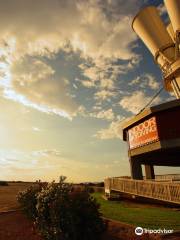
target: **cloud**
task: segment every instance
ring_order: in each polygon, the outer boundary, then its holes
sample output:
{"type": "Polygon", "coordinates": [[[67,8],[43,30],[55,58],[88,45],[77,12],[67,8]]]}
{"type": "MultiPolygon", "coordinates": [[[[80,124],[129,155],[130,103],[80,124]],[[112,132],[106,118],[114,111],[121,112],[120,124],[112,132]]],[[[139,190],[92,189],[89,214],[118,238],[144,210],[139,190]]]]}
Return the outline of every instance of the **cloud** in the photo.
{"type": "Polygon", "coordinates": [[[98,100],[102,101],[104,100],[111,99],[109,98],[116,95],[116,93],[106,90],[102,90],[100,91],[95,93],[95,99],[98,100]]]}
{"type": "MultiPolygon", "coordinates": [[[[80,1],[64,0],[59,1],[55,0],[50,1],[46,0],[37,0],[35,4],[33,0],[26,1],[20,0],[16,0],[12,1],[8,0],[6,1],[1,1],[0,6],[1,21],[0,26],[1,31],[0,33],[3,38],[15,38],[16,42],[16,50],[20,55],[26,53],[32,54],[33,53],[47,54],[47,51],[57,51],[58,48],[64,46],[64,44],[70,42],[75,50],[79,49],[89,56],[94,57],[102,55],[108,57],[113,56],[128,59],[136,55],[132,51],[130,44],[137,38],[130,27],[130,14],[121,12],[117,20],[117,9],[118,1],[106,2],[94,1],[90,0],[86,1],[78,0],[80,1]]],[[[124,7],[128,4],[122,3],[124,7]]],[[[128,6],[133,5],[129,2],[128,6]]],[[[118,7],[120,13],[121,8],[118,7]]]]}
{"type": "Polygon", "coordinates": [[[27,59],[29,60],[17,61],[13,64],[11,68],[12,80],[13,89],[18,93],[24,95],[27,99],[33,103],[44,106],[48,107],[50,109],[61,112],[62,111],[67,112],[70,116],[74,114],[77,109],[77,106],[72,99],[70,95],[67,94],[68,90],[67,89],[67,84],[66,79],[55,76],[54,71],[50,66],[39,60],[27,59]]]}
{"type": "Polygon", "coordinates": [[[41,111],[49,113],[54,113],[66,117],[71,118],[77,113],[78,105],[69,90],[66,83],[70,79],[64,79],[60,72],[57,77],[57,69],[53,69],[48,61],[43,61],[45,58],[50,60],[63,49],[63,51],[70,55],[79,51],[82,59],[87,63],[90,61],[91,65],[87,65],[81,70],[85,78],[81,81],[83,86],[89,88],[98,88],[95,98],[97,100],[105,100],[115,95],[111,91],[115,86],[118,75],[123,74],[134,68],[138,64],[140,57],[134,52],[134,44],[137,38],[131,27],[133,8],[138,8],[142,1],[134,1],[133,7],[130,1],[120,1],[115,0],[111,1],[79,0],[75,1],[69,0],[42,0],[32,1],[14,0],[0,1],[0,12],[1,16],[0,29],[0,36],[1,42],[6,50],[5,54],[1,52],[2,57],[6,54],[8,71],[7,81],[1,82],[1,84],[4,88],[4,97],[20,102],[25,105],[33,107],[41,111]],[[118,58],[124,61],[122,64],[117,63],[118,58]]]}
{"type": "Polygon", "coordinates": [[[55,51],[63,43],[59,37],[61,35],[61,31],[63,28],[63,38],[67,37],[69,34],[68,32],[72,30],[77,24],[76,22],[70,21],[69,14],[76,18],[77,22],[80,22],[79,12],[76,5],[73,1],[57,1],[55,0],[50,2],[47,0],[37,0],[35,4],[33,0],[27,1],[19,0],[11,1],[7,0],[5,3],[1,1],[0,6],[0,13],[2,17],[2,20],[0,24],[1,30],[0,35],[5,39],[11,37],[15,39],[16,45],[16,54],[22,54],[27,53],[31,54],[35,52],[38,53],[47,53],[47,49],[51,51],[55,51]]]}
{"type": "MultiPolygon", "coordinates": [[[[149,96],[146,96],[144,92],[140,91],[134,91],[131,96],[125,96],[119,103],[120,106],[128,112],[130,112],[134,114],[137,114],[141,109],[145,107],[145,105],[153,98],[149,96]]],[[[157,97],[153,104],[156,104],[160,102],[161,100],[161,98],[159,97],[157,97]]]]}
{"type": "Polygon", "coordinates": [[[158,90],[160,86],[160,84],[156,79],[155,77],[150,74],[144,74],[140,76],[139,76],[132,80],[129,84],[131,86],[135,85],[139,87],[144,89],[147,88],[151,89],[152,90],[158,90]]]}
{"type": "Polygon", "coordinates": [[[147,84],[152,90],[156,90],[159,89],[160,85],[160,83],[156,81],[155,77],[154,77],[151,75],[146,74],[146,76],[148,80],[148,84],[147,84]]]}
{"type": "Polygon", "coordinates": [[[136,56],[132,49],[132,45],[131,45],[137,38],[137,37],[131,29],[131,26],[132,18],[125,16],[123,17],[122,17],[118,23],[114,26],[113,31],[111,31],[111,34],[103,44],[101,49],[100,50],[101,56],[102,54],[105,55],[106,57],[110,57],[112,56],[116,58],[127,59],[131,59],[136,56]]]}
{"type": "Polygon", "coordinates": [[[36,127],[32,127],[32,130],[36,132],[40,132],[42,130],[40,128],[36,127]]]}
{"type": "Polygon", "coordinates": [[[86,88],[90,88],[94,90],[90,93],[94,93],[94,99],[97,105],[97,103],[101,103],[104,101],[113,101],[115,97],[119,94],[123,94],[123,95],[127,92],[123,90],[122,91],[119,85],[120,81],[119,81],[123,76],[128,74],[132,71],[133,71],[136,65],[137,68],[137,66],[141,60],[141,56],[140,58],[138,55],[136,59],[128,60],[107,59],[103,58],[99,58],[95,60],[91,60],[91,62],[82,64],[78,67],[80,67],[82,71],[82,73],[86,79],[87,80],[82,79],[78,79],[82,86],[86,88]]]}
{"type": "Polygon", "coordinates": [[[10,62],[8,63],[4,62],[0,63],[0,70],[5,74],[1,78],[0,85],[3,90],[2,95],[6,98],[19,102],[25,106],[29,106],[41,111],[48,113],[52,113],[69,118],[70,119],[75,115],[78,108],[78,106],[73,99],[73,97],[70,93],[68,88],[69,82],[62,74],[57,73],[57,69],[53,69],[48,63],[35,57],[25,56],[23,58],[19,58],[14,61],[10,61],[13,59],[6,57],[10,62]]]}
{"type": "Polygon", "coordinates": [[[167,14],[167,10],[165,6],[165,4],[161,3],[163,4],[161,4],[156,8],[158,9],[161,16],[164,16],[162,15],[167,14]]]}
{"type": "Polygon", "coordinates": [[[137,114],[145,105],[148,101],[150,101],[151,98],[146,96],[145,95],[144,93],[140,91],[138,91],[134,92],[131,96],[125,96],[119,103],[122,108],[129,112],[134,113],[132,114],[137,114]]]}
{"type": "Polygon", "coordinates": [[[82,80],[81,82],[84,87],[90,88],[95,87],[95,83],[93,81],[87,80],[82,80]]]}
{"type": "Polygon", "coordinates": [[[92,59],[90,63],[86,64],[88,63],[80,64],[79,66],[82,71],[82,74],[88,79],[84,80],[81,80],[82,85],[89,88],[110,89],[114,89],[117,80],[120,75],[123,75],[128,73],[136,67],[137,67],[140,61],[141,61],[141,58],[138,54],[135,58],[127,60],[122,60],[121,58],[121,62],[118,62],[117,59],[112,58],[112,59],[103,58],[103,57],[95,59],[95,60],[92,59]]]}
{"type": "Polygon", "coordinates": [[[128,85],[132,86],[135,85],[139,85],[140,83],[141,78],[139,76],[137,77],[131,81],[128,85]]]}
{"type": "Polygon", "coordinates": [[[114,117],[114,113],[112,109],[107,109],[109,110],[103,110],[95,113],[95,112],[90,114],[91,117],[94,117],[100,119],[104,119],[110,121],[108,120],[113,120],[115,116],[114,117]]]}
{"type": "Polygon", "coordinates": [[[108,12],[112,13],[115,18],[119,19],[119,15],[124,15],[125,12],[128,15],[130,15],[134,16],[137,12],[142,4],[143,4],[144,0],[134,0],[133,3],[135,4],[132,4],[132,0],[125,0],[127,1],[121,0],[100,0],[99,2],[101,7],[103,7],[106,11],[104,12],[108,12]]]}
{"type": "Polygon", "coordinates": [[[60,151],[56,149],[44,149],[42,150],[33,151],[32,153],[32,156],[41,157],[53,157],[51,156],[57,157],[62,156],[62,155],[61,151],[60,151]]]}
{"type": "Polygon", "coordinates": [[[108,128],[102,129],[97,132],[94,136],[97,138],[104,140],[118,138],[122,139],[122,119],[120,120],[114,121],[110,124],[108,128]]]}
{"type": "Polygon", "coordinates": [[[114,87],[114,81],[112,79],[108,79],[104,78],[106,79],[101,79],[100,82],[100,88],[105,89],[103,88],[108,89],[113,89],[114,87]]]}

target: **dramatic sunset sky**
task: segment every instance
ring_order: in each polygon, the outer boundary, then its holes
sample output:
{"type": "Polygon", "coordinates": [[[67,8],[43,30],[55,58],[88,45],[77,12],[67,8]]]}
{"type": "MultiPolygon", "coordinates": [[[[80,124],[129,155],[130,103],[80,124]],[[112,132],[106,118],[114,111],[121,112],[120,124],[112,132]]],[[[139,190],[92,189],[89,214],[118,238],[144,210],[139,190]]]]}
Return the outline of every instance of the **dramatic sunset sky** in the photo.
{"type": "MultiPolygon", "coordinates": [[[[60,175],[66,175],[70,181],[99,181],[108,176],[130,175],[127,153],[127,145],[122,141],[121,130],[122,120],[138,113],[159,89],[163,83],[160,71],[156,65],[150,53],[132,30],[131,25],[132,19],[141,7],[151,4],[157,6],[164,21],[168,22],[167,13],[161,1],[132,0],[6,0],[0,0],[0,137],[0,162],[1,174],[0,179],[13,180],[57,180],[60,175]]],[[[174,99],[174,97],[163,91],[153,104],[156,104],[174,99]]],[[[156,173],[166,173],[168,168],[155,168],[156,173]]],[[[170,172],[176,172],[176,169],[170,169],[170,172]]]]}

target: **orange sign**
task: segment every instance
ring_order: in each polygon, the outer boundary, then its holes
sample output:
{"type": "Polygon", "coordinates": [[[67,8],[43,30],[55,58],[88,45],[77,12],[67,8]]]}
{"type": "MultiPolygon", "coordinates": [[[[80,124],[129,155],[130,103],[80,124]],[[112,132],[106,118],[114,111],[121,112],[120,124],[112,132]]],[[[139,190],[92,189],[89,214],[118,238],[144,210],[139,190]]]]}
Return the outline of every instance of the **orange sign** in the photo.
{"type": "Polygon", "coordinates": [[[158,135],[157,128],[156,119],[157,118],[153,117],[149,119],[128,130],[129,141],[130,149],[136,148],[147,144],[154,141],[158,140],[158,135]]]}

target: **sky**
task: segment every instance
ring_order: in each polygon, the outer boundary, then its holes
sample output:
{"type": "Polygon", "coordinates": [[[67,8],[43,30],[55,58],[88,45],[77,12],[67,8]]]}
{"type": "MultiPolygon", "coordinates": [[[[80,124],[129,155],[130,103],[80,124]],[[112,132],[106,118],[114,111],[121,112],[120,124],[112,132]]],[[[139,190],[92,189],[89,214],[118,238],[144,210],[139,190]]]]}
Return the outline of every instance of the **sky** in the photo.
{"type": "MultiPolygon", "coordinates": [[[[122,141],[122,122],[126,119],[135,115],[146,105],[163,84],[161,72],[150,53],[131,28],[132,19],[143,6],[152,5],[157,7],[163,20],[168,24],[168,16],[162,1],[133,0],[35,0],[0,0],[0,124],[0,157],[1,179],[10,180],[17,180],[34,181],[38,179],[49,181],[58,179],[60,175],[67,176],[71,182],[92,181],[101,181],[108,176],[115,176],[130,175],[129,165],[127,153],[127,143],[122,141]]],[[[175,98],[172,94],[162,91],[152,104],[158,104],[175,98]]],[[[177,172],[177,169],[155,167],[155,173],[177,172]]]]}

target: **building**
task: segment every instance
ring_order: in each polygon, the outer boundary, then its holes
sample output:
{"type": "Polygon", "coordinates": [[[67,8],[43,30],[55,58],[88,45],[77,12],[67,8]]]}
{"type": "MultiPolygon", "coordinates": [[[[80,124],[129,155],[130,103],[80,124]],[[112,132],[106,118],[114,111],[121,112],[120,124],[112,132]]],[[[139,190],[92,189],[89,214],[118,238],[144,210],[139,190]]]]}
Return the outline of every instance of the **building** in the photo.
{"type": "Polygon", "coordinates": [[[180,166],[180,99],[179,99],[152,107],[135,116],[124,124],[123,129],[123,140],[127,141],[129,149],[128,152],[130,164],[131,174],[132,179],[143,179],[142,170],[142,165],[146,166],[145,167],[145,175],[146,179],[155,179],[154,166],[170,166],[175,167],[180,166]]]}
{"type": "Polygon", "coordinates": [[[128,142],[128,151],[131,173],[131,178],[125,177],[114,177],[105,179],[105,194],[109,199],[115,192],[119,196],[128,195],[133,198],[139,197],[140,198],[151,199],[173,204],[180,204],[180,174],[156,176],[154,172],[154,166],[172,166],[176,167],[180,166],[180,99],[179,99],[152,107],[135,116],[126,122],[123,127],[123,140],[128,142]],[[142,170],[142,165],[145,165],[145,177],[143,177],[142,170]]]}

